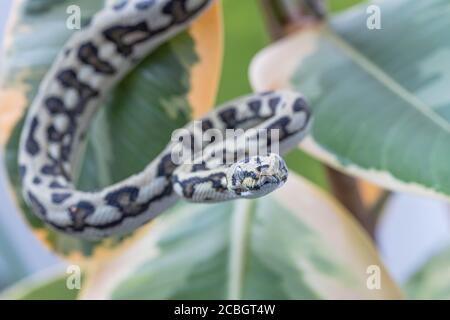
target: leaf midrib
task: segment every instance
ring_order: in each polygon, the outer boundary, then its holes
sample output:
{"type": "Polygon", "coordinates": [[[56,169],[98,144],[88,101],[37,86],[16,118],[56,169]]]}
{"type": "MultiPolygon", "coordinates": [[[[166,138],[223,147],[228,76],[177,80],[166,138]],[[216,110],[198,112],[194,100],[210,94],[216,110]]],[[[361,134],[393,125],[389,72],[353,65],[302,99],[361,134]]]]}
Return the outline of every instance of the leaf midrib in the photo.
{"type": "Polygon", "coordinates": [[[342,37],[332,30],[328,25],[323,28],[322,34],[328,39],[345,54],[364,71],[378,81],[395,94],[428,118],[434,123],[446,131],[450,133],[450,124],[443,118],[437,114],[431,111],[433,109],[411,92],[405,88],[399,83],[380,68],[376,64],[372,63],[369,59],[356,48],[351,45],[342,37]]]}
{"type": "Polygon", "coordinates": [[[242,299],[245,268],[249,247],[251,227],[253,214],[254,201],[242,199],[236,201],[234,205],[235,209],[232,214],[230,228],[230,246],[228,272],[228,283],[227,300],[238,300],[242,299]]]}

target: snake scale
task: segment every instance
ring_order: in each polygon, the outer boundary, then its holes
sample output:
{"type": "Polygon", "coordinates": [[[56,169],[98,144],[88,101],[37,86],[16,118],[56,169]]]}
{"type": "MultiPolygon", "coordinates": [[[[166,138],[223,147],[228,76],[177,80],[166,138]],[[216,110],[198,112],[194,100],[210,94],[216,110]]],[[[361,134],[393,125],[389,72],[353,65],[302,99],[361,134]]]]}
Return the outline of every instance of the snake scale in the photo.
{"type": "Polygon", "coordinates": [[[249,157],[243,138],[239,138],[232,148],[226,141],[212,142],[205,146],[195,162],[178,165],[171,159],[175,142],[170,142],[157,158],[150,162],[143,171],[104,189],[88,192],[77,190],[73,181],[73,166],[91,121],[100,103],[111,89],[146,56],[159,46],[189,26],[215,0],[128,0],[107,6],[94,16],[88,25],[71,36],[43,80],[27,114],[21,136],[19,151],[19,167],[24,198],[34,213],[50,227],[67,234],[85,239],[99,239],[115,235],[127,234],[149,221],[173,205],[180,198],[195,202],[215,202],[233,199],[260,197],[280,187],[286,181],[288,172],[283,160],[279,155],[296,145],[307,134],[312,118],[307,104],[301,94],[289,91],[277,91],[254,94],[231,101],[211,112],[198,121],[187,124],[185,128],[194,140],[199,138],[194,126],[200,126],[203,131],[212,128],[220,130],[243,128],[247,130],[243,137],[251,142],[258,138],[258,131],[246,129],[255,128],[268,130],[277,129],[279,133],[279,154],[271,153],[249,157]],[[220,163],[214,155],[217,150],[237,155],[236,149],[244,155],[234,159],[233,163],[220,163]]]}

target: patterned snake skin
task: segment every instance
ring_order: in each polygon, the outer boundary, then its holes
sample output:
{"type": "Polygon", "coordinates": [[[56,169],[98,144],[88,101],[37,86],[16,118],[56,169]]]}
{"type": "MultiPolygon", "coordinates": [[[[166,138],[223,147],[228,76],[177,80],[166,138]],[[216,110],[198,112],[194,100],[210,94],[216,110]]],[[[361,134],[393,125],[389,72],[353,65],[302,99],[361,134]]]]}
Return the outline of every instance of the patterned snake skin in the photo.
{"type": "MultiPolygon", "coordinates": [[[[89,26],[74,34],[59,55],[41,84],[37,95],[28,112],[21,137],[19,155],[19,165],[24,198],[35,214],[49,226],[61,232],[88,239],[98,239],[110,236],[127,234],[150,220],[173,205],[180,197],[195,202],[214,202],[240,198],[253,198],[265,195],[281,186],[287,178],[287,170],[283,160],[278,154],[271,153],[259,156],[247,157],[248,149],[243,139],[252,142],[259,138],[254,130],[248,130],[232,148],[225,142],[209,143],[192,164],[176,165],[171,157],[174,141],[141,172],[104,189],[93,192],[83,192],[75,189],[72,179],[72,169],[91,120],[102,100],[116,83],[122,79],[134,66],[157,47],[184,29],[214,1],[210,0],[128,0],[105,8],[94,17],[89,26]],[[225,155],[236,155],[241,151],[242,157],[236,156],[231,164],[222,163],[212,156],[219,150],[225,155]]],[[[300,94],[288,91],[253,94],[230,102],[207,115],[198,122],[192,122],[185,127],[193,139],[199,139],[194,126],[200,126],[203,131],[213,128],[222,131],[240,128],[279,129],[279,152],[283,153],[297,144],[307,133],[311,123],[311,115],[305,100],[300,94]]]]}

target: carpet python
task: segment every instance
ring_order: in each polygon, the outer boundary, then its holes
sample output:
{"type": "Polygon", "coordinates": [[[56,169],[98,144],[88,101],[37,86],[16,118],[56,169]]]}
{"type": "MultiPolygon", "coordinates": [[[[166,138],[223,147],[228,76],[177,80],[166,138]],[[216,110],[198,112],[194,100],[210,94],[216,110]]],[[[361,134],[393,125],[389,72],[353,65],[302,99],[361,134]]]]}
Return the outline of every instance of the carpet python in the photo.
{"type": "MultiPolygon", "coordinates": [[[[260,197],[280,187],[287,179],[288,171],[280,155],[296,145],[308,133],[312,118],[307,104],[301,94],[289,91],[277,91],[254,94],[234,100],[216,109],[197,121],[187,124],[185,128],[194,140],[202,138],[196,136],[195,126],[200,126],[203,131],[213,128],[223,132],[227,129],[248,129],[232,144],[223,141],[207,143],[193,164],[175,164],[171,155],[176,142],[170,142],[157,158],[150,162],[143,171],[101,190],[86,192],[77,190],[73,181],[73,167],[92,118],[101,102],[110,90],[147,55],[181,31],[186,29],[215,0],[128,0],[107,6],[96,15],[85,28],[73,34],[60,53],[43,80],[28,112],[22,130],[19,151],[19,168],[24,198],[34,213],[50,227],[67,234],[86,239],[99,239],[115,235],[127,234],[149,221],[173,205],[180,198],[195,202],[215,202],[233,199],[260,197]],[[278,129],[279,152],[253,156],[248,156],[248,144],[243,142],[257,143],[258,131],[249,128],[269,130],[278,129]],[[229,164],[222,163],[214,155],[219,151],[224,155],[242,155],[229,164]]],[[[269,137],[266,142],[269,146],[273,143],[269,137]]]]}

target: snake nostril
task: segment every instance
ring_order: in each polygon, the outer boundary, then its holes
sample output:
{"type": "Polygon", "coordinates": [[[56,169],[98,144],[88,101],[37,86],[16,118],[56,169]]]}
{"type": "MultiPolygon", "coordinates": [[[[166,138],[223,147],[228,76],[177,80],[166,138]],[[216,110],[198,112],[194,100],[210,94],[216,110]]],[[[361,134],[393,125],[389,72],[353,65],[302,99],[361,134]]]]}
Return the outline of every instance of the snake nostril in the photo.
{"type": "Polygon", "coordinates": [[[264,177],[261,184],[263,186],[268,185],[275,182],[274,179],[274,178],[267,176],[268,177],[264,177]]]}

